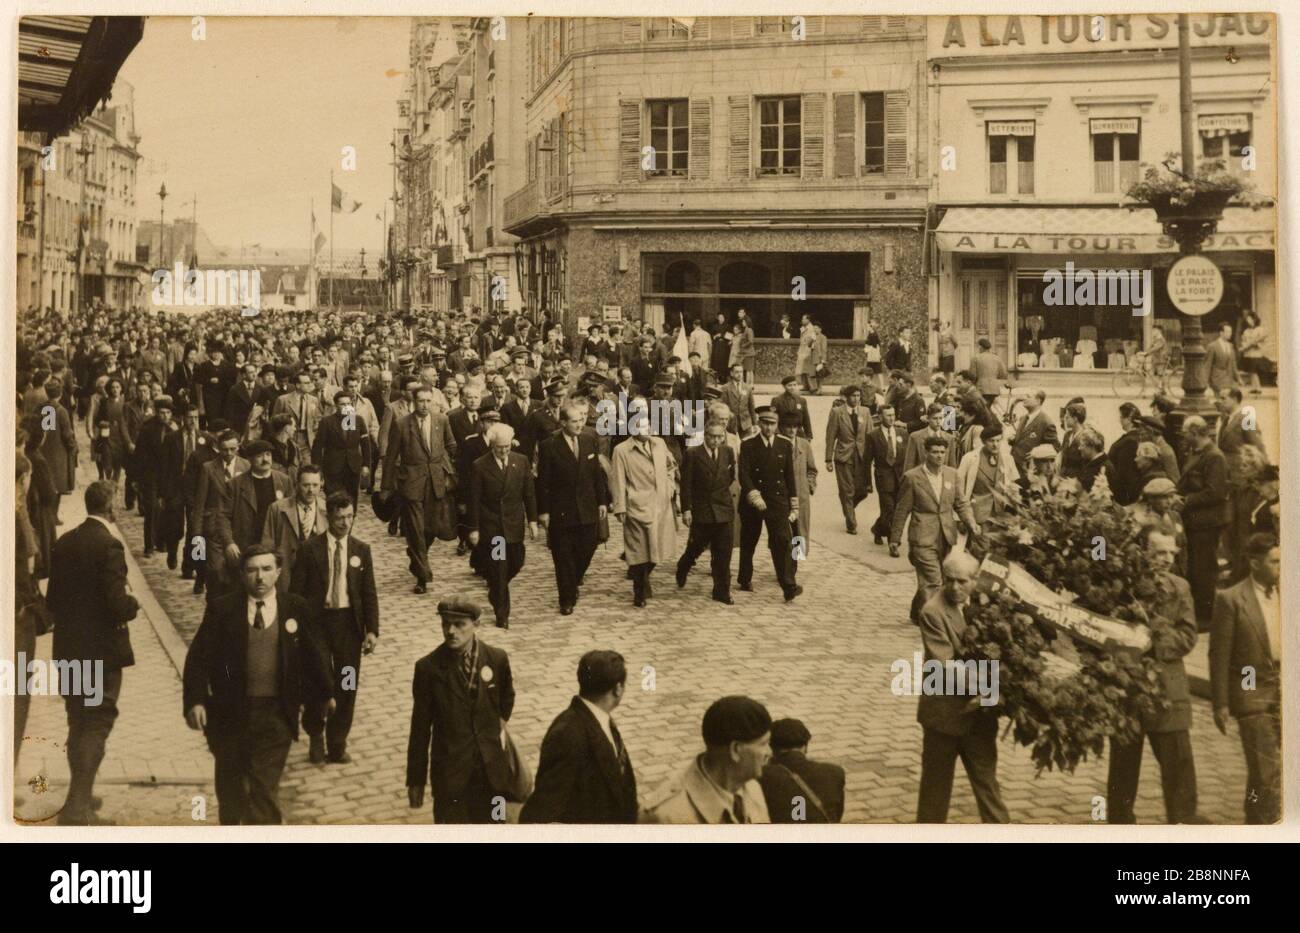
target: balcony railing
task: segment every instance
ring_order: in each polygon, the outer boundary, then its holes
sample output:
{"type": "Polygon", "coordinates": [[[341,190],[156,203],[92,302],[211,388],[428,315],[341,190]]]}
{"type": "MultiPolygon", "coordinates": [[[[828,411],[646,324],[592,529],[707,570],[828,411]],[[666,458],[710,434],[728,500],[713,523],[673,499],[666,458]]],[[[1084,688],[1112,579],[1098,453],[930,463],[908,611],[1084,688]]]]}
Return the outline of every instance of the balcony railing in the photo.
{"type": "Polygon", "coordinates": [[[548,215],[562,201],[566,191],[566,177],[562,175],[541,176],[507,197],[504,202],[502,227],[508,230],[533,218],[548,215]]]}
{"type": "Polygon", "coordinates": [[[35,223],[18,220],[17,223],[17,238],[20,242],[29,239],[35,239],[37,234],[35,223]]]}
{"type": "Polygon", "coordinates": [[[452,265],[463,261],[463,253],[461,248],[453,244],[442,244],[437,247],[437,263],[440,268],[446,268],[452,265]]]}

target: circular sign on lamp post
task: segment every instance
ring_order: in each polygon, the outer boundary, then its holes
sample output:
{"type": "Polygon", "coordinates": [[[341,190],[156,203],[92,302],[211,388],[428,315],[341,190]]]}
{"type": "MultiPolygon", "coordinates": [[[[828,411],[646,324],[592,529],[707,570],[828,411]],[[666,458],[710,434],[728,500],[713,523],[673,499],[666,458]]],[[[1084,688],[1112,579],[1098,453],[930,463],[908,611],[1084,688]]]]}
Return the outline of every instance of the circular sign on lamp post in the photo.
{"type": "Polygon", "coordinates": [[[1177,309],[1186,314],[1199,317],[1215,309],[1222,298],[1224,285],[1222,275],[1216,264],[1209,258],[1203,255],[1189,255],[1181,258],[1169,269],[1167,280],[1167,290],[1170,300],[1177,309]]]}

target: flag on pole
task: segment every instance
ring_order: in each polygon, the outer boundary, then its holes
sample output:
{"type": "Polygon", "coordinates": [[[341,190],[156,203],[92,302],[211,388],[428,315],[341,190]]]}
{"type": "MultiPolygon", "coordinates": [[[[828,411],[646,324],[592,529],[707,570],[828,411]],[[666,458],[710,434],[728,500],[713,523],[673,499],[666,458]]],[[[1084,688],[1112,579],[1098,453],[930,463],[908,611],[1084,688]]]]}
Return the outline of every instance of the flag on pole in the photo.
{"type": "Polygon", "coordinates": [[[333,213],[353,213],[360,208],[361,203],[356,201],[344,192],[337,185],[331,184],[332,191],[331,196],[331,209],[333,213]]]}
{"type": "Polygon", "coordinates": [[[689,359],[689,345],[685,331],[684,318],[673,348],[673,354],[681,359],[679,370],[685,373],[688,378],[694,374],[689,359]]]}
{"type": "Polygon", "coordinates": [[[313,252],[313,256],[320,251],[327,241],[327,239],[324,233],[318,233],[314,242],[313,252]]]}

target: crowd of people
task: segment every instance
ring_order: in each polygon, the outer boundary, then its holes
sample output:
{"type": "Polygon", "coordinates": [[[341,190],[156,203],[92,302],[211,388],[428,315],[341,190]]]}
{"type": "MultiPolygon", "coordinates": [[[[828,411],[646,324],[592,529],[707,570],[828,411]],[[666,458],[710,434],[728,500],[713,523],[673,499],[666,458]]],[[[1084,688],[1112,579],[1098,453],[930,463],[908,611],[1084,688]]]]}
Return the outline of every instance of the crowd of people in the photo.
{"type": "MultiPolygon", "coordinates": [[[[525,564],[527,544],[543,534],[555,575],[557,613],[572,615],[596,548],[617,526],[634,608],[649,606],[655,566],[671,561],[678,589],[708,550],[713,600],[733,606],[732,552],[740,545],[736,587],[756,591],[755,549],[765,529],[774,577],[786,604],[801,596],[797,564],[807,555],[819,468],[807,398],[827,377],[825,338],[805,316],[796,367],[767,405],[755,399],[753,328],[745,315],[666,328],[661,336],[633,321],[569,336],[548,320],[473,311],[420,318],[397,312],[158,313],[96,309],[69,317],[36,314],[18,323],[19,651],[53,624],[56,657],[96,656],[118,671],[132,663],[126,624],[136,615],[114,513],[135,508],[143,517],[142,558],[163,560],[205,598],[205,614],[185,661],[183,714],[213,751],[222,823],[279,823],[278,780],[301,727],[314,765],[345,763],[362,661],[380,641],[380,602],[370,545],[352,533],[358,510],[369,508],[405,546],[414,594],[441,588],[438,568],[454,554],[480,576],[495,626],[511,626],[511,582],[525,564]],[[60,500],[76,489],[79,422],[99,478],[85,488],[87,524],[58,538],[60,500]]],[[[874,491],[879,499],[873,543],[899,558],[904,532],[918,584],[910,612],[929,658],[960,652],[961,608],[974,572],[967,549],[999,514],[1074,483],[1086,491],[1102,481],[1188,581],[1195,631],[1211,631],[1216,723],[1237,716],[1250,774],[1247,817],[1267,821],[1278,799],[1279,703],[1230,685],[1238,659],[1276,678],[1279,649],[1275,620],[1252,645],[1258,600],[1276,599],[1277,474],[1239,387],[1220,389],[1218,432],[1195,416],[1176,428],[1171,400],[1119,407],[1123,434],[1108,447],[1078,397],[1051,419],[1042,390],[1028,395],[1022,416],[1007,424],[989,406],[1005,371],[976,364],[960,372],[942,355],[923,392],[916,384],[910,328],[886,342],[871,330],[859,379],[843,385],[825,425],[825,472],[833,475],[848,534],[857,534],[857,507],[874,491]]],[[[413,808],[432,785],[435,822],[498,821],[502,796],[522,801],[524,821],[835,822],[843,811],[844,770],[807,758],[808,731],[797,719],[774,722],[754,699],[727,696],[710,707],[701,726],[706,749],[678,779],[640,808],[629,754],[611,717],[627,681],[621,656],[592,651],[578,665],[578,695],[547,732],[533,788],[505,727],[515,702],[508,655],[478,636],[485,612],[472,594],[448,594],[437,603],[444,641],[415,665],[407,782],[413,808]]],[[[944,820],[956,756],[964,759],[984,819],[1006,819],[996,786],[996,735],[976,711],[923,701],[919,717],[925,730],[919,819],[944,820]]],[[[68,698],[71,788],[62,821],[95,822],[93,782],[116,711],[115,691],[90,713],[68,698]]],[[[1195,815],[1194,773],[1183,785],[1170,819],[1195,815]]],[[[1114,786],[1137,787],[1131,749],[1122,773],[1114,786]]],[[[1161,768],[1177,768],[1176,756],[1160,747],[1161,768]]]]}

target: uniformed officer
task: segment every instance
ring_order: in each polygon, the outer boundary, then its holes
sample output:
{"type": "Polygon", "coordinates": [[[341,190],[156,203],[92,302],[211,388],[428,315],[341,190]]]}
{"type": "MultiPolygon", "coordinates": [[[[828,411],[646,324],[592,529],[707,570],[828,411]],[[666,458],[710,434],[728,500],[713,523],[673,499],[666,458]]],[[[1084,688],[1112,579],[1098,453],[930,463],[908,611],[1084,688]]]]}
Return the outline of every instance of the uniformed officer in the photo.
{"type": "Polygon", "coordinates": [[[546,385],[546,404],[530,411],[526,418],[518,452],[528,457],[535,463],[535,453],[537,446],[561,428],[560,408],[567,389],[564,380],[556,379],[546,385]]]}
{"type": "Polygon", "coordinates": [[[741,547],[738,584],[741,591],[752,591],[753,557],[762,529],[766,524],[769,548],[778,580],[788,603],[803,592],[796,582],[796,566],[792,552],[792,526],[798,518],[797,502],[791,502],[796,493],[793,446],[784,439],[775,436],[779,418],[771,406],[761,406],[756,411],[761,433],[742,442],[739,459],[741,547]]]}
{"type": "Polygon", "coordinates": [[[772,720],[764,705],[746,696],[728,696],[715,701],[703,715],[702,732],[706,748],[679,777],[669,782],[649,797],[640,822],[672,824],[737,824],[770,822],[763,792],[758,780],[771,756],[769,743],[772,720]]]}

